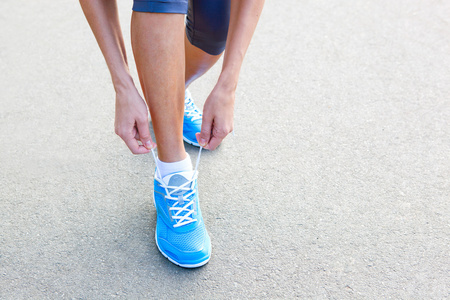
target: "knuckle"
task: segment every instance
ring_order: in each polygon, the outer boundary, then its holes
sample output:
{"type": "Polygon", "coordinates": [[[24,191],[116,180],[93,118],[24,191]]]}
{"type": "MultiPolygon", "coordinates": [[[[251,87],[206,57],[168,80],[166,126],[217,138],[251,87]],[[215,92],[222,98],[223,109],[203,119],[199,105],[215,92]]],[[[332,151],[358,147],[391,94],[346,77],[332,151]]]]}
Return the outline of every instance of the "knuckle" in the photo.
{"type": "Polygon", "coordinates": [[[207,129],[201,129],[201,135],[204,136],[208,136],[209,132],[207,129]]]}
{"type": "Polygon", "coordinates": [[[139,135],[140,139],[146,141],[151,139],[151,138],[150,134],[144,133],[146,134],[141,134],[139,135]]]}
{"type": "Polygon", "coordinates": [[[119,128],[115,128],[115,132],[118,136],[122,137],[123,133],[123,131],[119,128]]]}
{"type": "Polygon", "coordinates": [[[146,123],[147,121],[147,116],[143,116],[141,115],[137,117],[136,120],[138,123],[146,123]]]}
{"type": "Polygon", "coordinates": [[[224,128],[215,128],[214,131],[214,136],[219,137],[225,137],[228,133],[228,131],[224,128]]]}
{"type": "Polygon", "coordinates": [[[138,148],[133,147],[133,145],[131,145],[128,143],[126,143],[129,149],[132,153],[133,154],[138,154],[138,148]]]}
{"type": "Polygon", "coordinates": [[[119,130],[118,135],[120,138],[125,139],[127,137],[125,132],[121,130],[119,130]]]}
{"type": "Polygon", "coordinates": [[[121,139],[125,141],[128,137],[127,131],[122,128],[117,128],[119,129],[115,130],[115,132],[121,139]]]}

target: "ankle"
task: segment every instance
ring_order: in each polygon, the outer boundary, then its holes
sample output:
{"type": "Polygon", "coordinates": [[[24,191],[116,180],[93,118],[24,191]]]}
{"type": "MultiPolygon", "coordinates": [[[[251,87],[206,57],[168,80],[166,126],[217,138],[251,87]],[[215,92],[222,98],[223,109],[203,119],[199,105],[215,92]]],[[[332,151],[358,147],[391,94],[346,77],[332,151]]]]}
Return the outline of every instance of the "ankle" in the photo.
{"type": "Polygon", "coordinates": [[[182,138],[177,140],[173,139],[172,139],[169,144],[169,139],[166,139],[161,142],[157,143],[158,147],[158,157],[162,162],[171,163],[178,162],[183,160],[188,156],[184,147],[183,141],[182,138]]]}
{"type": "Polygon", "coordinates": [[[188,172],[193,170],[192,163],[190,157],[186,152],[185,154],[185,158],[179,161],[173,162],[165,162],[160,160],[158,156],[156,163],[158,170],[159,176],[161,176],[161,179],[170,174],[180,172],[188,172]]]}

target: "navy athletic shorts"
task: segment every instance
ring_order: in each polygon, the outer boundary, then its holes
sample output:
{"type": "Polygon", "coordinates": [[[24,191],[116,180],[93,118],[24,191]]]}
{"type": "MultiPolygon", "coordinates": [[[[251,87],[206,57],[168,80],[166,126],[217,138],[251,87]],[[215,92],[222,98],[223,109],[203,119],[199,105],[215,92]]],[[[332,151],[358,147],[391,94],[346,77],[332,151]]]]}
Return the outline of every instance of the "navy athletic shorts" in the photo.
{"type": "Polygon", "coordinates": [[[139,0],[134,0],[133,11],[140,12],[165,13],[170,13],[187,14],[186,21],[186,33],[189,40],[193,45],[212,55],[217,55],[223,52],[225,48],[228,30],[230,14],[230,0],[139,0]]]}

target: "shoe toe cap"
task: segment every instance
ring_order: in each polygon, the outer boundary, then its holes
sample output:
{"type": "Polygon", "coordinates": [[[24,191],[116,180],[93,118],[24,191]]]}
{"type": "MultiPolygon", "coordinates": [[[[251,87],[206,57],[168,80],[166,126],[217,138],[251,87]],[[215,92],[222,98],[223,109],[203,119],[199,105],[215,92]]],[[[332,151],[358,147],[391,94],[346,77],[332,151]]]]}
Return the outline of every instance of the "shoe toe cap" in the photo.
{"type": "Polygon", "coordinates": [[[211,244],[209,236],[205,229],[200,228],[187,233],[176,233],[169,231],[166,237],[156,237],[159,250],[173,262],[181,266],[190,267],[199,266],[205,263],[209,260],[211,253],[211,244]]]}

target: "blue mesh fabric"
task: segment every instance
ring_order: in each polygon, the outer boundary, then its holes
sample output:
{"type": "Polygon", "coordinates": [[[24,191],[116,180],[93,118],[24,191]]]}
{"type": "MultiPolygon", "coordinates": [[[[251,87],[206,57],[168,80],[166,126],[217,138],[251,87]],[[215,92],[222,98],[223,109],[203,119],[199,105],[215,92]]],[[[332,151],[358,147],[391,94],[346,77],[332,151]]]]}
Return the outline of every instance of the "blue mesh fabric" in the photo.
{"type": "Polygon", "coordinates": [[[168,235],[167,239],[171,244],[179,249],[183,249],[183,251],[196,251],[200,249],[203,245],[206,231],[203,224],[197,227],[193,231],[188,234],[184,233],[185,234],[178,234],[173,231],[167,231],[168,235]]]}
{"type": "Polygon", "coordinates": [[[166,213],[168,213],[165,208],[167,206],[162,195],[157,192],[155,192],[155,199],[156,205],[162,206],[161,207],[162,209],[158,212],[161,213],[170,221],[170,216],[166,213]]]}
{"type": "Polygon", "coordinates": [[[162,220],[158,220],[158,221],[160,224],[157,229],[159,233],[159,236],[162,238],[167,239],[167,231],[168,233],[167,227],[162,220]]]}

